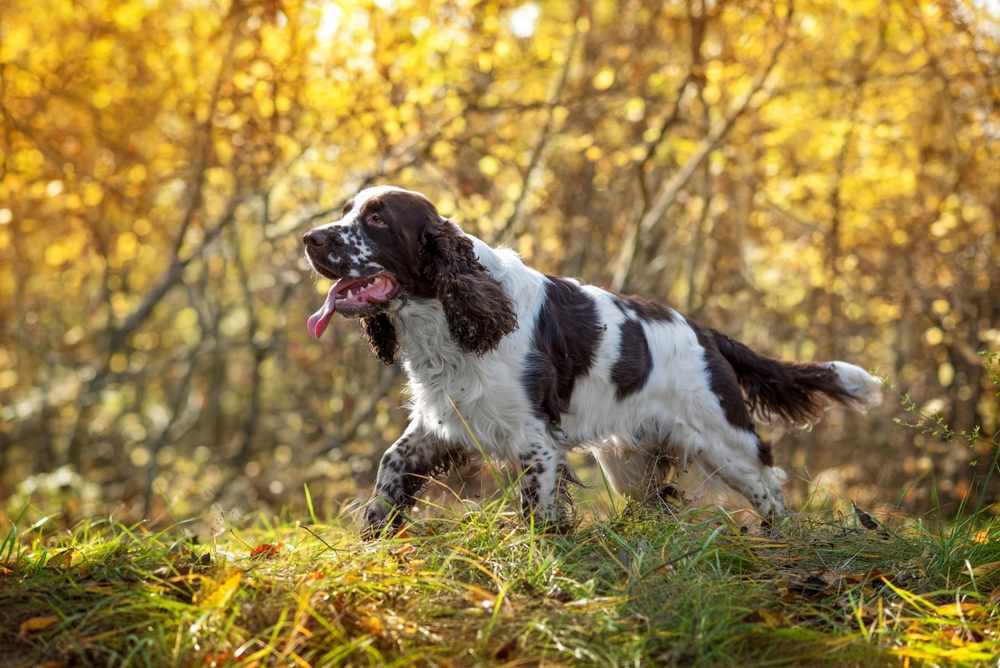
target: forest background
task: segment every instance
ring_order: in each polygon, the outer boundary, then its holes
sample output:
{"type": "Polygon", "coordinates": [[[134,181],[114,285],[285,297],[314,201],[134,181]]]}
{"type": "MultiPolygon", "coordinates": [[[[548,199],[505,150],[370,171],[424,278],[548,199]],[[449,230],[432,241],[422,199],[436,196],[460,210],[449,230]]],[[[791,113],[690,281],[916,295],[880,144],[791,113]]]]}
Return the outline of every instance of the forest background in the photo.
{"type": "Polygon", "coordinates": [[[303,505],[303,483],[326,511],[367,492],[381,450],[399,434],[405,415],[399,370],[379,365],[350,321],[337,321],[323,342],[309,341],[304,322],[328,288],[304,263],[299,236],[312,225],[337,218],[342,202],[364,185],[389,182],[421,190],[470,233],[514,247],[536,268],[659,299],[772,355],[801,360],[848,359],[887,378],[886,403],[863,418],[834,412],[814,431],[787,433],[775,445],[798,501],[822,488],[835,498],[917,513],[970,500],[995,458],[1000,409],[990,383],[989,353],[1000,350],[1000,13],[996,3],[899,0],[578,0],[378,0],[374,2],[274,0],[16,0],[0,6],[0,516],[31,506],[57,509],[63,523],[96,513],[163,523],[208,512],[243,513],[303,505]]]}

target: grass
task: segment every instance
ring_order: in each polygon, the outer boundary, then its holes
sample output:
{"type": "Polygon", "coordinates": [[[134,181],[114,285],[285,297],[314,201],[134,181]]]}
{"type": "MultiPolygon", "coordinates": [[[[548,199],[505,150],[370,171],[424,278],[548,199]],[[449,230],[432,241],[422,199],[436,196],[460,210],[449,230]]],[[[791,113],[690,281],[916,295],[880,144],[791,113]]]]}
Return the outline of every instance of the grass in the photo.
{"type": "Polygon", "coordinates": [[[200,545],[182,526],[156,532],[103,520],[86,521],[67,531],[50,530],[45,522],[26,529],[12,528],[0,547],[0,658],[3,665],[444,665],[862,665],[939,664],[996,665],[1000,645],[1000,520],[966,520],[935,528],[918,522],[879,531],[819,514],[788,519],[772,537],[744,529],[721,509],[691,509],[675,514],[632,507],[613,517],[584,522],[571,536],[547,536],[525,528],[502,499],[471,512],[440,511],[437,518],[417,520],[398,537],[361,544],[352,521],[343,516],[318,524],[311,505],[309,522],[260,520],[255,528],[231,529],[200,545]]]}

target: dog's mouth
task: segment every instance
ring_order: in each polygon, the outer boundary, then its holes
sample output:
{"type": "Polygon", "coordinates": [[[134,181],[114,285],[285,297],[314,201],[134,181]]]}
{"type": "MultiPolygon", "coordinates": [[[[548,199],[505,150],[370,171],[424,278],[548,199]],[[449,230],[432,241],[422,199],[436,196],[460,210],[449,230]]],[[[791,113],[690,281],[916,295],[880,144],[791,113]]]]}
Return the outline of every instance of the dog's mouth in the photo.
{"type": "Polygon", "coordinates": [[[383,273],[359,278],[340,278],[332,285],[322,306],[309,317],[307,324],[309,332],[313,338],[318,339],[322,336],[334,314],[339,311],[344,316],[359,316],[374,312],[392,300],[399,293],[399,285],[393,277],[383,273]]]}

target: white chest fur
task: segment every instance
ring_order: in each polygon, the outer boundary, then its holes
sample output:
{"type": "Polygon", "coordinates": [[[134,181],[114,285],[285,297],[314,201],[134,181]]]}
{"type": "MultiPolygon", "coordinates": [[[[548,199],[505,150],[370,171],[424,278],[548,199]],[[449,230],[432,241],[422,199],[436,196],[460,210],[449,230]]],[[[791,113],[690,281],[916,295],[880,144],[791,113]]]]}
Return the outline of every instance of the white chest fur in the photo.
{"type": "Polygon", "coordinates": [[[409,380],[408,387],[411,397],[411,415],[423,428],[450,442],[461,443],[473,450],[484,449],[487,454],[509,458],[514,452],[525,428],[523,416],[531,413],[518,373],[519,365],[514,362],[523,356],[509,354],[512,341],[507,341],[495,352],[480,357],[462,351],[449,335],[446,318],[439,304],[433,301],[410,300],[396,315],[400,338],[402,363],[409,380]]]}

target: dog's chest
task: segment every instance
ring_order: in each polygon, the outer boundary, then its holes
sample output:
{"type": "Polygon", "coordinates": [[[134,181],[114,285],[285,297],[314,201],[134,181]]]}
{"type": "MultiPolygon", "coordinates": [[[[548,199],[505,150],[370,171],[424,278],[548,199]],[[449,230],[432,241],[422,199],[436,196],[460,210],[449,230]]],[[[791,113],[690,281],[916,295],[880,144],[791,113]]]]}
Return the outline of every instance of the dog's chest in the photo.
{"type": "Polygon", "coordinates": [[[506,431],[503,406],[508,403],[498,388],[510,387],[510,383],[495,377],[502,372],[479,357],[462,352],[450,336],[444,316],[438,309],[408,306],[401,323],[401,347],[403,366],[408,378],[414,416],[427,428],[445,440],[495,450],[493,441],[502,441],[501,432],[506,431]]]}
{"type": "Polygon", "coordinates": [[[402,314],[402,349],[403,367],[407,374],[415,406],[421,414],[435,422],[453,414],[452,402],[461,407],[475,408],[469,404],[482,395],[482,381],[478,365],[472,357],[463,353],[450,336],[444,314],[436,307],[415,303],[407,306],[402,314]]]}

